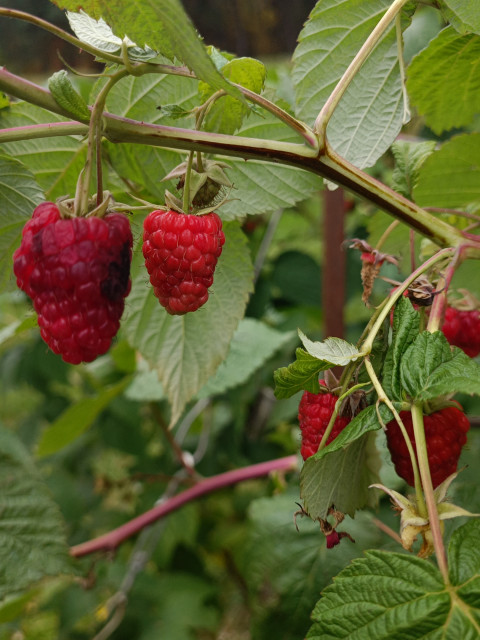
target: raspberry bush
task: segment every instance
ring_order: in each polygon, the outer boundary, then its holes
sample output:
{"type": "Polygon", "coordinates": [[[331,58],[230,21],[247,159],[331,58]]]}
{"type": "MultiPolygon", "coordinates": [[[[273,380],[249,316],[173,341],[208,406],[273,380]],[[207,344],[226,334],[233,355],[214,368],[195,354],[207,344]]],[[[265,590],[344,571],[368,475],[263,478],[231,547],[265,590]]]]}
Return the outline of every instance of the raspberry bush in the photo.
{"type": "MultiPolygon", "coordinates": [[[[480,8],[453,0],[431,3],[408,0],[318,0],[305,20],[290,64],[268,63],[205,45],[179,1],[54,0],[50,8],[67,11],[68,32],[14,8],[0,7],[0,21],[15,20],[49,32],[97,62],[91,78],[68,61],[43,86],[0,67],[0,372],[3,396],[0,411],[0,623],[0,640],[18,638],[304,638],[480,638],[480,609],[475,589],[479,576],[478,434],[480,273],[479,84],[475,79],[480,49],[480,8]]],[[[28,39],[32,57],[44,54],[28,39]]]]}

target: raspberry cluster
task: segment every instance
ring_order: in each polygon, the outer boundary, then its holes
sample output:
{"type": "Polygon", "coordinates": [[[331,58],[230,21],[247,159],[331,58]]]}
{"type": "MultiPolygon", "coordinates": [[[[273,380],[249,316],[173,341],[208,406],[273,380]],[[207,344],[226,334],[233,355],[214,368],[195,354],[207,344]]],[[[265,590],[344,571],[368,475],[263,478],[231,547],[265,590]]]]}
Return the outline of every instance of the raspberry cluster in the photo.
{"type": "Polygon", "coordinates": [[[213,212],[200,216],[183,214],[173,210],[155,210],[148,215],[144,223],[143,252],[146,266],[155,295],[167,312],[173,315],[182,315],[196,310],[207,302],[209,294],[208,289],[212,286],[215,268],[225,241],[221,220],[217,214],[213,212]]]}
{"type": "Polygon", "coordinates": [[[478,309],[468,310],[460,310],[453,307],[447,307],[442,330],[449,343],[460,348],[469,356],[473,358],[480,354],[480,312],[478,309]]]}
{"type": "MultiPolygon", "coordinates": [[[[463,412],[458,407],[450,406],[424,416],[424,425],[428,459],[434,488],[441,484],[446,478],[456,471],[461,451],[466,442],[466,435],[470,427],[469,421],[463,412]]],[[[387,443],[397,474],[407,482],[410,486],[414,486],[414,478],[411,462],[406,444],[397,422],[393,420],[387,424],[386,434],[387,438],[387,443]]],[[[412,417],[410,411],[401,411],[400,416],[415,450],[412,417]]]]}
{"type": "Polygon", "coordinates": [[[21,245],[13,254],[14,272],[19,287],[31,298],[37,314],[42,338],[54,352],[61,355],[64,361],[74,364],[91,361],[108,350],[112,340],[119,328],[119,322],[124,309],[124,300],[131,288],[130,267],[132,252],[132,236],[128,219],[120,213],[109,213],[103,218],[93,217],[77,217],[62,219],[59,209],[54,203],[46,202],[39,205],[23,229],[21,245]]]}

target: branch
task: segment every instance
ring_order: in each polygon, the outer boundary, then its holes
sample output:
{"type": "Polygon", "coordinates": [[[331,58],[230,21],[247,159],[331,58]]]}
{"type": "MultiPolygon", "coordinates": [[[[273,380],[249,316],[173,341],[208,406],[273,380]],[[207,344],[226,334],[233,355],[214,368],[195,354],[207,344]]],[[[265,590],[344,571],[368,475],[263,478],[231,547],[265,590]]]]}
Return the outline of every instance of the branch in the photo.
{"type": "Polygon", "coordinates": [[[209,493],[240,482],[268,475],[274,471],[293,471],[297,469],[298,461],[296,454],[289,456],[227,472],[201,481],[191,488],[184,491],[116,529],[99,537],[75,546],[70,549],[70,554],[74,557],[81,557],[99,551],[111,551],[115,549],[124,541],[148,526],[191,501],[209,493]]]}
{"type": "MultiPolygon", "coordinates": [[[[219,134],[145,123],[121,117],[104,112],[104,136],[111,142],[117,143],[126,142],[191,151],[199,151],[227,156],[286,164],[315,173],[345,188],[377,205],[394,217],[433,241],[441,247],[456,247],[462,245],[467,237],[472,241],[469,257],[480,259],[480,245],[477,237],[465,233],[437,218],[342,158],[327,144],[324,152],[302,144],[219,134]]],[[[71,114],[58,105],[48,91],[10,73],[4,69],[0,69],[0,89],[6,92],[58,114],[72,118],[71,114]]]]}

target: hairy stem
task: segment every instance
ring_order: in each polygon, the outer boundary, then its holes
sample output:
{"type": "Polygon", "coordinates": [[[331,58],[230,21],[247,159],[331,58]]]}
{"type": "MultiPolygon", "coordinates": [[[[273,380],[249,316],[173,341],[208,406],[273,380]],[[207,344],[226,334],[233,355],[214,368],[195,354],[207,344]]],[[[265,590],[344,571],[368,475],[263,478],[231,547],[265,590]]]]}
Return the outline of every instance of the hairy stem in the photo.
{"type": "Polygon", "coordinates": [[[160,504],[143,514],[112,531],[99,537],[71,548],[70,552],[73,557],[81,557],[99,551],[107,551],[116,549],[120,544],[146,527],[186,504],[202,496],[225,487],[244,481],[265,476],[275,471],[293,471],[297,469],[298,463],[296,454],[286,457],[234,470],[200,481],[194,486],[160,504]]]}
{"type": "Polygon", "coordinates": [[[443,540],[437,508],[435,501],[434,493],[429,466],[423,419],[423,408],[421,403],[414,403],[411,409],[414,435],[421,479],[428,512],[428,517],[435,551],[439,568],[445,583],[449,584],[447,560],[443,540]]]}

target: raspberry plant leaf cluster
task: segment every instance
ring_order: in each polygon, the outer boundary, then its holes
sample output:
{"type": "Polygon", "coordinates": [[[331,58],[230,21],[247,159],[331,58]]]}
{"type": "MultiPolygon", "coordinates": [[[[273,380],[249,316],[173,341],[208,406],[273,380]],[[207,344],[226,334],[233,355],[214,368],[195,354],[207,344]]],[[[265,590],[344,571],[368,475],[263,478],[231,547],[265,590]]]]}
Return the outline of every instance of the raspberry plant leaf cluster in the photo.
{"type": "MultiPolygon", "coordinates": [[[[46,473],[74,453],[79,470],[86,442],[96,453],[86,455],[98,489],[123,511],[150,503],[142,473],[154,461],[154,483],[162,475],[166,501],[106,534],[103,515],[79,526],[93,539],[70,548],[72,557],[113,550],[157,519],[171,513],[167,528],[192,553],[212,514],[189,501],[217,489],[271,473],[271,486],[286,493],[254,501],[247,518],[253,532],[251,555],[265,533],[271,581],[265,583],[264,572],[246,567],[244,587],[260,601],[256,630],[274,628],[263,611],[265,593],[284,603],[296,593],[302,602],[294,611],[287,601],[278,634],[282,636],[300,610],[306,617],[325,582],[363,549],[383,545],[381,534],[371,535],[373,517],[358,510],[378,505],[383,490],[401,511],[399,534],[389,531],[396,542],[419,556],[371,551],[342,571],[321,596],[308,637],[369,638],[432,635],[478,637],[480,626],[473,586],[478,582],[477,523],[472,521],[452,533],[443,520],[477,516],[459,496],[459,455],[470,424],[453,397],[456,392],[480,394],[480,367],[474,359],[475,345],[459,345],[446,326],[451,289],[479,289],[478,136],[472,116],[480,98],[474,81],[464,83],[469,101],[452,101],[455,91],[476,64],[479,11],[455,0],[440,3],[452,23],[431,42],[417,42],[421,51],[406,70],[402,45],[418,3],[405,0],[319,0],[306,22],[293,58],[291,105],[278,97],[262,62],[205,47],[178,0],[88,1],[61,1],[76,37],[38,20],[1,7],[0,16],[27,19],[106,63],[101,79],[78,92],[71,71],[54,74],[48,91],[0,68],[0,90],[13,97],[1,110],[0,246],[10,262],[24,226],[38,204],[75,195],[75,213],[89,216],[88,201],[94,192],[99,206],[105,183],[119,211],[126,212],[136,244],[129,276],[132,283],[115,346],[94,362],[73,368],[58,362],[50,352],[36,359],[64,367],[52,386],[62,398],[46,410],[42,430],[28,429],[28,438],[46,473]],[[248,317],[255,273],[247,246],[257,246],[241,230],[245,217],[261,226],[268,215],[296,205],[320,189],[321,180],[347,188],[368,203],[361,212],[368,232],[361,260],[375,271],[363,295],[373,305],[362,312],[367,324],[358,342],[331,337],[313,341],[299,330],[302,345],[291,365],[292,321],[269,304],[260,320],[248,317]],[[207,296],[196,309],[161,307],[150,285],[142,254],[142,227],[151,214],[172,207],[182,216],[219,217],[225,240],[207,296]],[[304,437],[299,537],[285,526],[286,494],[299,498],[283,475],[298,468],[299,433],[290,429],[288,412],[302,390],[300,427],[304,437]],[[395,141],[414,108],[425,114],[425,122],[448,138],[445,143],[395,141]],[[399,476],[415,487],[412,496],[396,477],[393,490],[376,445],[389,445],[393,462],[403,453],[399,476]],[[374,165],[389,147],[394,171],[382,174],[385,184],[360,169],[374,165]],[[94,449],[99,438],[116,447],[128,418],[128,453],[94,449]],[[280,447],[291,455],[241,468],[246,450],[256,462],[280,447]],[[258,383],[264,386],[251,416],[243,400],[258,383]],[[264,407],[271,403],[272,370],[278,366],[274,379],[279,402],[265,419],[264,407]],[[308,608],[295,557],[312,588],[308,608]],[[384,427],[402,437],[393,442],[382,432],[384,427]],[[382,279],[392,287],[380,302],[382,279]],[[191,521],[176,513],[180,507],[190,509],[191,521]],[[107,468],[113,459],[122,469],[117,475],[107,468]],[[460,135],[449,136],[453,127],[464,127],[460,135]],[[445,427],[439,416],[454,416],[445,427]],[[337,379],[329,369],[343,367],[337,379]],[[276,543],[289,539],[279,554],[276,543]],[[219,475],[200,478],[214,468],[219,475]]],[[[35,553],[45,545],[45,558],[36,557],[31,575],[10,553],[4,593],[17,593],[44,576],[71,570],[68,564],[53,561],[43,531],[56,530],[49,543],[65,548],[61,518],[53,515],[32,546],[35,553]]],[[[160,529],[154,527],[138,536],[119,591],[100,606],[109,624],[122,616],[117,603],[126,601],[139,569],[133,558],[151,558],[160,529]]],[[[213,588],[205,580],[184,578],[164,592],[170,614],[176,610],[176,590],[191,594],[202,613],[213,588]]],[[[246,556],[228,514],[223,525],[222,550],[236,567],[246,556]]],[[[32,320],[7,325],[0,335],[0,347],[33,342],[32,320]]],[[[27,506],[29,531],[34,525],[30,492],[14,463],[18,500],[27,506]]],[[[0,437],[0,453],[9,465],[16,436],[0,437]]],[[[307,334],[318,324],[318,309],[299,318],[307,334]]],[[[171,250],[190,249],[179,241],[170,238],[171,250]]],[[[179,635],[189,626],[179,611],[179,635]]],[[[206,613],[203,632],[216,626],[206,613]]],[[[98,512],[91,504],[81,506],[87,515],[98,512]]],[[[162,273],[158,289],[173,273],[162,273]]]]}

